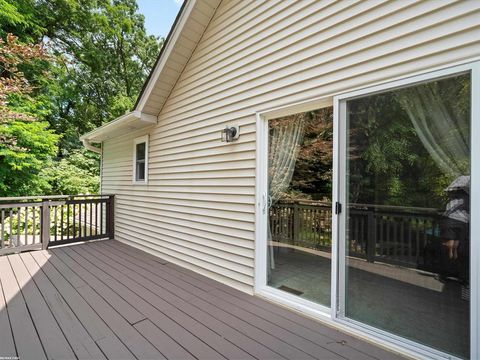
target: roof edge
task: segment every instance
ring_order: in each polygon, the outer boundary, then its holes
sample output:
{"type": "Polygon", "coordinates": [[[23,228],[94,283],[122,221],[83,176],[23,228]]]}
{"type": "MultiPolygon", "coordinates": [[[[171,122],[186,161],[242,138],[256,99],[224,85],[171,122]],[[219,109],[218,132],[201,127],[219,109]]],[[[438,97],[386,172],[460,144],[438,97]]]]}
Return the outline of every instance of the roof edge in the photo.
{"type": "Polygon", "coordinates": [[[127,128],[130,126],[131,122],[135,122],[139,121],[143,123],[147,126],[149,126],[157,123],[157,117],[153,115],[143,113],[137,110],[135,110],[119,117],[114,120],[107,123],[81,136],[80,139],[82,142],[86,142],[90,143],[111,132],[114,130],[120,130],[123,128],[127,128]]]}
{"type": "Polygon", "coordinates": [[[154,87],[154,85],[159,76],[164,65],[174,47],[177,40],[196,2],[196,0],[185,0],[182,5],[168,34],[157,58],[144,84],[133,109],[141,111],[154,87]]]}

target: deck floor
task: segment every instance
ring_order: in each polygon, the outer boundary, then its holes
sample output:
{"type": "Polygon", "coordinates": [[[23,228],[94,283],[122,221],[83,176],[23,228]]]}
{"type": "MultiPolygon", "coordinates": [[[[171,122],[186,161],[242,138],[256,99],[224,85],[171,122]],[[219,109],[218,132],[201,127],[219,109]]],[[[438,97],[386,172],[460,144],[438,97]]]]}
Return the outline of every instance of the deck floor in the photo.
{"type": "Polygon", "coordinates": [[[380,359],[393,360],[401,357],[361,340],[357,339],[259,298],[248,295],[117,241],[111,240],[0,257],[0,358],[19,356],[20,360],[63,359],[290,359],[348,359],[357,360],[380,359]]]}

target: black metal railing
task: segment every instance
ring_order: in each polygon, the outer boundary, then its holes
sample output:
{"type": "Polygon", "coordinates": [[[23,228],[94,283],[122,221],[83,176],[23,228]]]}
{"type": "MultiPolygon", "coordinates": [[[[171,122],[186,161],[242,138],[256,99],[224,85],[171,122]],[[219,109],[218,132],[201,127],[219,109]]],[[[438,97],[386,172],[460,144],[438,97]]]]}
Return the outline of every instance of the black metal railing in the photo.
{"type": "MultiPolygon", "coordinates": [[[[439,247],[440,238],[441,211],[437,209],[390,206],[382,206],[367,204],[351,204],[347,210],[348,252],[349,256],[363,258],[370,262],[379,261],[403,266],[427,268],[433,266],[428,261],[428,251],[439,247]]],[[[317,250],[330,251],[331,247],[332,230],[331,226],[332,212],[331,203],[305,200],[298,201],[279,201],[270,208],[269,220],[271,240],[317,250]]]]}
{"type": "Polygon", "coordinates": [[[50,246],[100,239],[113,238],[114,234],[114,195],[70,195],[63,196],[0,198],[0,255],[17,252],[42,249],[46,249],[50,246]]]}

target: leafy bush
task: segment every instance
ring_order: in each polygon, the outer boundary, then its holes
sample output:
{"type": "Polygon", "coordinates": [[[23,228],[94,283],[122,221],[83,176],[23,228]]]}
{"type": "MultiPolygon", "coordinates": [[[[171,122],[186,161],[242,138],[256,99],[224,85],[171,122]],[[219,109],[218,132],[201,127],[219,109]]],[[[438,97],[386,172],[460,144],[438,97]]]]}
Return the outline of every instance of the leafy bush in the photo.
{"type": "Polygon", "coordinates": [[[47,167],[40,173],[49,184],[49,193],[54,194],[68,195],[83,194],[93,194],[98,193],[100,188],[99,165],[98,166],[99,158],[85,151],[75,151],[69,156],[58,161],[53,161],[49,163],[47,167]]]}

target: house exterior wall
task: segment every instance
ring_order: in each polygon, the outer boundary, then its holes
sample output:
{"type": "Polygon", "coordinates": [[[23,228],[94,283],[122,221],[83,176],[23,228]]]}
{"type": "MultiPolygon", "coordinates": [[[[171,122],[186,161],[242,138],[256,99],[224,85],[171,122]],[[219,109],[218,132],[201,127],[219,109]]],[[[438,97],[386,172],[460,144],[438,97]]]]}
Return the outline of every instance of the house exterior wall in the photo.
{"type": "Polygon", "coordinates": [[[229,1],[223,0],[217,10],[158,117],[158,124],[152,128],[104,142],[102,185],[103,193],[116,193],[116,238],[153,253],[165,259],[247,292],[253,292],[254,276],[255,206],[255,112],[322,96],[327,96],[467,60],[480,57],[480,1],[374,1],[259,1],[229,1]],[[133,138],[146,134],[150,136],[148,185],[132,185],[133,138]],[[220,143],[220,132],[227,124],[240,125],[240,140],[231,144],[220,143]]]}

